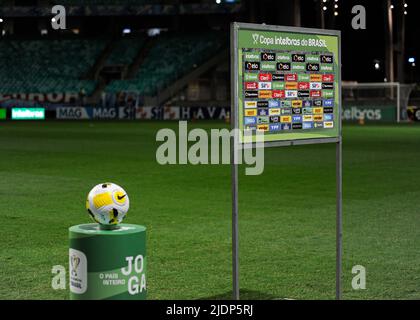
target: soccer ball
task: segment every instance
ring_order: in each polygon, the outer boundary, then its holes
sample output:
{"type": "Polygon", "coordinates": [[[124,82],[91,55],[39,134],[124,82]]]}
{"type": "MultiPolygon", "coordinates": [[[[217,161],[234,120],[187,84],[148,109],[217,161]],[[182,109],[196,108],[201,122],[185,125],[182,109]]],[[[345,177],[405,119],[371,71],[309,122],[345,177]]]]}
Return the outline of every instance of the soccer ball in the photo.
{"type": "Polygon", "coordinates": [[[93,219],[94,221],[103,225],[115,225],[121,223],[125,217],[129,208],[129,199],[127,194],[123,188],[113,183],[103,183],[95,186],[89,193],[86,202],[86,208],[89,214],[93,219]]]}

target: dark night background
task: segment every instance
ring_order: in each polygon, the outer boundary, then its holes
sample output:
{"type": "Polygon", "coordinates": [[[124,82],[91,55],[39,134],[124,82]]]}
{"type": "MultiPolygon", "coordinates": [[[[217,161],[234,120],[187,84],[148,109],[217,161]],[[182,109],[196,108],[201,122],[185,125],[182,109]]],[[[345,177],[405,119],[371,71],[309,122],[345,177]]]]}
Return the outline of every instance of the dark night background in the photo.
{"type": "MultiPolygon", "coordinates": [[[[387,26],[387,20],[386,16],[387,0],[340,0],[336,2],[332,0],[328,0],[325,4],[328,8],[325,14],[325,28],[342,30],[342,60],[343,80],[347,80],[363,82],[383,82],[386,76],[385,68],[387,26]],[[354,30],[351,26],[351,22],[354,15],[351,11],[354,5],[363,5],[366,9],[366,29],[354,30]],[[334,16],[333,5],[338,2],[338,16],[334,16]],[[374,60],[378,60],[380,64],[380,70],[374,70],[374,60]]],[[[400,78],[396,75],[395,80],[402,82],[419,82],[419,75],[418,67],[413,67],[408,61],[408,57],[415,57],[417,61],[420,50],[419,36],[420,32],[419,22],[420,16],[420,5],[418,0],[394,1],[390,2],[395,6],[393,10],[394,30],[394,47],[398,42],[397,32],[400,23],[405,23],[405,52],[402,61],[405,72],[400,78]],[[407,8],[404,8],[403,3],[407,3],[407,8]],[[404,10],[408,12],[404,16],[404,10]]],[[[264,1],[248,2],[253,4],[252,9],[255,22],[279,25],[294,25],[291,13],[294,1],[282,0],[278,1],[264,1]]],[[[301,27],[320,28],[320,9],[324,4],[319,0],[300,0],[301,20],[301,27]]],[[[395,47],[394,60],[396,65],[398,52],[395,47]]]]}

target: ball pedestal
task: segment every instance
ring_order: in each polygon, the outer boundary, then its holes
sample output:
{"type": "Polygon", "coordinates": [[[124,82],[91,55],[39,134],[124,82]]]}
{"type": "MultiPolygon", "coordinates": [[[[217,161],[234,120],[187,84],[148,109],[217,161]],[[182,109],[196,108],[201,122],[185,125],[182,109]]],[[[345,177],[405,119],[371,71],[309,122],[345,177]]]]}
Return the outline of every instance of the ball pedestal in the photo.
{"type": "Polygon", "coordinates": [[[69,258],[70,300],[100,300],[104,299],[117,300],[146,300],[146,230],[144,226],[129,224],[120,224],[117,228],[110,230],[101,229],[97,223],[73,226],[69,228],[69,258]]]}

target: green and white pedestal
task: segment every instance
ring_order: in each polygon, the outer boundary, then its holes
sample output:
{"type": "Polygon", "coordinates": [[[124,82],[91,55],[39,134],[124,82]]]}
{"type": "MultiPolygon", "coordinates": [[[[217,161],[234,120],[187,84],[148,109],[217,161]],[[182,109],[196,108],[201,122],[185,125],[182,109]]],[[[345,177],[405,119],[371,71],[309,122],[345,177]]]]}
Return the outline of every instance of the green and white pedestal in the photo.
{"type": "Polygon", "coordinates": [[[97,299],[106,299],[115,300],[119,299],[130,300],[146,300],[146,230],[144,226],[128,224],[120,224],[116,230],[101,230],[97,223],[73,226],[69,228],[69,275],[70,299],[78,300],[97,299]]]}

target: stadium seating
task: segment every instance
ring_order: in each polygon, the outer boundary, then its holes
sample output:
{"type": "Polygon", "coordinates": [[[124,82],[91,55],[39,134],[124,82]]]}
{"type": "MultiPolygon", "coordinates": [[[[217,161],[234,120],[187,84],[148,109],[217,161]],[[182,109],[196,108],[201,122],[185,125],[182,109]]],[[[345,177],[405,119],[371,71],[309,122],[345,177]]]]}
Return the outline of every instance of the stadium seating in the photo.
{"type": "Polygon", "coordinates": [[[168,85],[178,78],[194,68],[198,64],[203,62],[219,50],[224,43],[224,37],[217,33],[212,33],[202,34],[169,34],[159,36],[155,44],[151,49],[140,67],[139,71],[133,79],[125,80],[113,80],[106,88],[107,92],[131,91],[141,93],[145,95],[155,95],[158,90],[168,85]]]}
{"type": "Polygon", "coordinates": [[[105,45],[105,40],[98,39],[90,40],[70,40],[5,40],[0,42],[0,75],[3,80],[0,85],[0,93],[18,93],[22,92],[43,93],[70,92],[78,92],[83,88],[87,94],[91,93],[96,86],[95,81],[89,80],[79,80],[84,75],[94,63],[97,57],[103,49],[105,45]]]}
{"type": "Polygon", "coordinates": [[[130,65],[142,46],[144,45],[145,37],[136,38],[127,38],[119,39],[115,44],[115,46],[109,57],[107,59],[105,65],[130,65]]]}
{"type": "MultiPolygon", "coordinates": [[[[109,40],[104,39],[22,40],[4,40],[0,42],[0,74],[3,80],[0,84],[0,93],[6,94],[17,93],[47,93],[80,92],[83,88],[88,96],[96,89],[97,82],[93,80],[81,80],[95,63],[109,40]]],[[[157,37],[144,59],[137,73],[132,79],[111,81],[106,88],[106,92],[130,91],[153,96],[157,91],[173,82],[216,53],[224,43],[225,38],[216,32],[204,34],[165,34],[157,37]]],[[[116,41],[113,49],[103,65],[130,65],[146,41],[146,36],[122,38],[116,41]]]]}
{"type": "Polygon", "coordinates": [[[152,4],[161,3],[165,1],[159,0],[61,0],[59,1],[51,1],[57,4],[74,6],[85,5],[108,5],[106,6],[113,5],[137,5],[152,4]]]}

